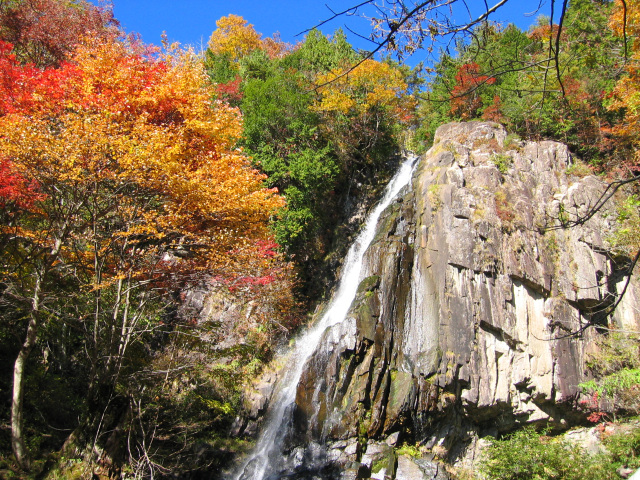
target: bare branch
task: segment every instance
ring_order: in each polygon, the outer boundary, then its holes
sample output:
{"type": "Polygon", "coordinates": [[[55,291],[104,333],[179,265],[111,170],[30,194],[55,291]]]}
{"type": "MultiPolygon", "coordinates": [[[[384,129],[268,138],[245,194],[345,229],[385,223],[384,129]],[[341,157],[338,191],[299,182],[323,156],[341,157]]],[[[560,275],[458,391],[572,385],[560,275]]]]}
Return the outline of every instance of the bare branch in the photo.
{"type": "Polygon", "coordinates": [[[567,96],[566,95],[565,88],[561,77],[559,56],[560,48],[560,39],[563,27],[563,23],[565,16],[568,3],[568,0],[563,0],[562,9],[560,19],[558,24],[558,28],[555,40],[555,49],[554,56],[557,79],[561,88],[563,97],[567,96]]]}
{"type": "Polygon", "coordinates": [[[561,222],[561,224],[548,227],[544,227],[538,230],[545,231],[563,229],[585,224],[590,219],[600,210],[604,207],[604,206],[622,186],[635,182],[640,181],[640,176],[636,176],[628,179],[616,181],[609,183],[603,192],[592,207],[588,211],[586,214],[574,220],[561,222]]]}
{"type": "Polygon", "coordinates": [[[332,14],[332,16],[320,22],[314,26],[308,29],[302,31],[294,36],[299,36],[309,32],[322,26],[334,20],[339,17],[344,16],[350,16],[355,14],[359,8],[363,7],[369,4],[373,4],[375,0],[366,0],[355,6],[349,8],[340,12],[335,12],[329,5],[325,4],[325,6],[332,14]]]}
{"type": "MultiPolygon", "coordinates": [[[[403,2],[399,2],[402,12],[399,17],[395,18],[383,16],[389,28],[379,41],[375,37],[366,39],[377,45],[374,49],[366,54],[355,64],[331,80],[315,86],[313,90],[317,90],[343,77],[347,76],[367,60],[373,58],[376,54],[384,49],[395,50],[395,39],[398,34],[403,33],[403,28],[413,20],[425,15],[429,11],[436,11],[440,8],[452,5],[457,0],[445,0],[439,4],[436,0],[429,0],[419,3],[409,10],[403,2]]],[[[443,29],[436,34],[440,37],[453,36],[465,32],[470,33],[475,26],[483,22],[492,14],[510,0],[501,0],[491,7],[487,7],[484,13],[462,25],[445,24],[443,29]]],[[[354,12],[359,8],[372,2],[366,1],[342,12],[334,13],[332,17],[307,30],[312,30],[340,16],[354,12]]],[[[420,39],[427,37],[435,38],[436,33],[424,30],[420,24],[420,39]]]]}

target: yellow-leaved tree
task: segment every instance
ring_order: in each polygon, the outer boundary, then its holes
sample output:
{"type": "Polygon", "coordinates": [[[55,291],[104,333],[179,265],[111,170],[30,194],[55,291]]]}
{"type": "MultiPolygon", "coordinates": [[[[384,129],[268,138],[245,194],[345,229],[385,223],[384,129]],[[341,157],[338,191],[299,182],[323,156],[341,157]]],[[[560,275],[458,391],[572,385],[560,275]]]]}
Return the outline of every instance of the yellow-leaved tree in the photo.
{"type": "Polygon", "coordinates": [[[380,148],[388,139],[396,126],[410,122],[415,104],[415,100],[408,92],[408,86],[402,73],[399,69],[385,62],[368,59],[354,67],[339,68],[318,76],[316,83],[319,96],[312,109],[322,115],[325,120],[324,125],[330,137],[342,139],[338,146],[345,158],[352,155],[356,148],[366,154],[380,148]],[[366,139],[367,145],[363,144],[357,139],[366,139]]]}
{"type": "Polygon", "coordinates": [[[610,110],[620,110],[624,116],[622,121],[618,123],[611,129],[611,133],[629,147],[628,156],[617,165],[617,173],[623,182],[628,182],[635,187],[634,195],[629,195],[619,209],[619,228],[614,240],[618,247],[627,254],[637,259],[640,254],[640,196],[638,192],[638,180],[640,176],[640,2],[636,0],[628,0],[624,2],[617,0],[609,24],[616,34],[625,38],[625,49],[628,56],[628,61],[626,65],[626,74],[617,83],[611,95],[610,110]]]}
{"type": "Polygon", "coordinates": [[[217,28],[212,34],[209,41],[209,48],[215,54],[229,55],[230,59],[234,61],[245,56],[252,51],[258,49],[262,48],[262,44],[261,35],[255,31],[254,27],[250,24],[241,16],[232,14],[220,18],[216,23],[217,28]]]}
{"type": "MultiPolygon", "coordinates": [[[[134,343],[160,319],[161,296],[188,282],[200,272],[238,276],[254,268],[263,244],[269,241],[268,217],[284,203],[276,192],[263,187],[263,177],[235,145],[242,131],[240,111],[217,100],[200,62],[192,52],[172,47],[162,52],[110,38],[87,40],[61,69],[39,70],[17,64],[7,45],[0,45],[3,89],[0,93],[0,157],[5,190],[0,191],[3,302],[8,302],[28,320],[25,339],[15,362],[12,405],[12,448],[21,466],[29,468],[22,418],[26,361],[45,325],[54,321],[67,322],[87,333],[90,362],[89,404],[103,409],[113,393],[134,343]]],[[[84,432],[96,432],[97,425],[84,425],[84,432]]]]}

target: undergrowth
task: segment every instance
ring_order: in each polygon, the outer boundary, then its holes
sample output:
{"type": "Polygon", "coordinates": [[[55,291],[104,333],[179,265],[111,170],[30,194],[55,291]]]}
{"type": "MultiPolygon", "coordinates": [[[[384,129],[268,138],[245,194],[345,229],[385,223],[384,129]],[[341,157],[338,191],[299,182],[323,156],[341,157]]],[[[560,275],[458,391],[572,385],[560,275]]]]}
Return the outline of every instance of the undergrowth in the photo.
{"type": "Polygon", "coordinates": [[[485,480],[611,480],[620,478],[616,470],[620,467],[635,468],[640,467],[640,425],[624,427],[618,433],[607,436],[603,434],[603,443],[606,448],[603,453],[590,455],[581,448],[570,443],[561,437],[552,437],[536,432],[534,428],[530,427],[521,430],[504,439],[494,441],[484,454],[479,471],[485,480]]]}
{"type": "Polygon", "coordinates": [[[610,333],[609,335],[603,336],[596,342],[597,350],[591,354],[587,362],[587,366],[594,379],[580,384],[584,394],[589,395],[593,399],[591,409],[597,409],[616,414],[620,412],[629,415],[640,415],[640,354],[640,339],[631,335],[619,333],[610,333]]]}

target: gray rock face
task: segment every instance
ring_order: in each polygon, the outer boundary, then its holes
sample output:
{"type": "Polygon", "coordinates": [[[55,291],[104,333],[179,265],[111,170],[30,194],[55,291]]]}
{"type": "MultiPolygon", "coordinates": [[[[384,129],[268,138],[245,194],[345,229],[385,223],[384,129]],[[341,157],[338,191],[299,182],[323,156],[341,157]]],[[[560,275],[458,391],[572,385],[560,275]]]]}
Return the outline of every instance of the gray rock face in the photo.
{"type": "Polygon", "coordinates": [[[398,465],[395,480],[446,480],[448,477],[442,467],[437,464],[403,455],[398,456],[398,465]]]}
{"type": "MultiPolygon", "coordinates": [[[[377,238],[368,251],[359,291],[346,322],[326,333],[322,348],[311,358],[297,390],[297,444],[320,440],[335,445],[329,456],[348,472],[364,471],[371,476],[385,469],[383,477],[400,479],[447,478],[437,463],[397,454],[395,463],[389,460],[387,437],[399,446],[404,442],[420,445],[423,453],[454,461],[472,460],[480,436],[505,432],[525,423],[549,422],[561,428],[577,423],[575,408],[579,383],[584,381],[585,354],[596,332],[585,324],[607,322],[598,312],[615,302],[624,285],[626,263],[609,252],[606,240],[613,230],[612,204],[572,229],[560,226],[586,217],[605,187],[596,177],[576,178],[565,173],[573,161],[565,145],[553,142],[513,142],[497,123],[450,123],[437,130],[433,148],[424,155],[414,177],[412,190],[390,207],[380,221],[377,238]]],[[[611,321],[634,331],[640,328],[637,300],[640,290],[634,279],[611,321]]]]}

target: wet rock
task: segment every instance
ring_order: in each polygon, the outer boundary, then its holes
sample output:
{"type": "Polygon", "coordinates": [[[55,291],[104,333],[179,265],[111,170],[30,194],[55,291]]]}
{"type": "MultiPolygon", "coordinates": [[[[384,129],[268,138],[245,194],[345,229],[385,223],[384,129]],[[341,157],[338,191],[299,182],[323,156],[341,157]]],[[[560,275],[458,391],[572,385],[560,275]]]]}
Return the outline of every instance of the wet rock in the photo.
{"type": "Polygon", "coordinates": [[[260,378],[251,393],[246,399],[247,404],[246,408],[249,413],[250,418],[255,419],[265,412],[268,405],[268,402],[273,392],[277,378],[276,373],[270,373],[260,378]]]}
{"type": "Polygon", "coordinates": [[[372,442],[368,445],[364,455],[361,457],[361,464],[365,466],[370,472],[370,478],[380,480],[384,480],[387,478],[393,478],[395,471],[395,466],[396,460],[393,448],[385,443],[372,442]]]}

